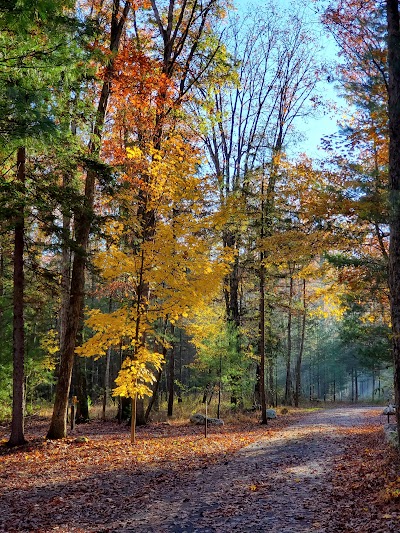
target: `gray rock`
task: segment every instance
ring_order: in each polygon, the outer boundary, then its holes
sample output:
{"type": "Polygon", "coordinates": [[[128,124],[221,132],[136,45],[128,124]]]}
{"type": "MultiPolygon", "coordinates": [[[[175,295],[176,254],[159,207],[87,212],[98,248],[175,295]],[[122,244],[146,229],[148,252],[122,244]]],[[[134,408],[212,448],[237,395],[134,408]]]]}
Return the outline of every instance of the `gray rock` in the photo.
{"type": "Polygon", "coordinates": [[[399,441],[398,436],[397,425],[395,424],[387,424],[385,427],[385,438],[388,443],[392,446],[396,448],[399,448],[399,441]]]}
{"type": "Polygon", "coordinates": [[[273,409],[267,409],[266,412],[267,419],[276,419],[277,417],[276,411],[273,409]]]}
{"type": "Polygon", "coordinates": [[[396,412],[395,407],[391,404],[388,405],[388,406],[383,409],[382,414],[388,415],[386,414],[394,414],[396,412]]]}
{"type": "MultiPolygon", "coordinates": [[[[196,425],[205,425],[205,423],[206,417],[199,413],[197,413],[190,416],[190,422],[196,425]]],[[[213,418],[207,417],[207,425],[221,426],[225,424],[224,423],[222,419],[213,418]]]]}

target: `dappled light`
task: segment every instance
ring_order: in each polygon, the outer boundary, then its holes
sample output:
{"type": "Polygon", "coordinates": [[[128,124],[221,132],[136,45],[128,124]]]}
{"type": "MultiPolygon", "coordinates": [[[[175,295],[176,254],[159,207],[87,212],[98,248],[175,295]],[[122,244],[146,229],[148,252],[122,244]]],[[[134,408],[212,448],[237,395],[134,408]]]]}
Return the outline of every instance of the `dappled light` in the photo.
{"type": "Polygon", "coordinates": [[[254,0],[142,0],[6,0],[0,8],[0,531],[15,533],[398,533],[400,529],[400,84],[400,0],[254,0]]]}
{"type": "Polygon", "coordinates": [[[113,422],[93,421],[90,425],[81,426],[67,439],[60,441],[44,441],[40,431],[44,428],[41,420],[31,421],[31,437],[38,431],[30,444],[10,451],[1,447],[1,525],[7,530],[76,531],[122,531],[126,527],[138,532],[174,531],[174,523],[214,528],[229,532],[235,523],[236,531],[247,532],[250,523],[255,528],[268,527],[270,531],[281,531],[282,524],[297,525],[299,531],[336,524],[338,533],[344,520],[355,521],[349,514],[359,498],[369,498],[375,514],[365,511],[353,531],[373,531],[373,525],[385,514],[386,533],[400,517],[396,510],[398,485],[394,470],[386,470],[390,453],[382,444],[382,428],[375,408],[343,408],[292,412],[273,421],[266,427],[258,424],[258,416],[251,415],[246,422],[231,422],[222,427],[211,428],[207,439],[200,428],[181,422],[153,424],[139,430],[135,447],[129,443],[129,430],[113,422]],[[30,512],[23,516],[14,506],[16,500],[30,512]],[[357,529],[365,516],[371,525],[363,529],[357,529]],[[135,500],[135,510],[127,504],[135,500]],[[341,511],[337,507],[337,501],[341,501],[341,511]]]}

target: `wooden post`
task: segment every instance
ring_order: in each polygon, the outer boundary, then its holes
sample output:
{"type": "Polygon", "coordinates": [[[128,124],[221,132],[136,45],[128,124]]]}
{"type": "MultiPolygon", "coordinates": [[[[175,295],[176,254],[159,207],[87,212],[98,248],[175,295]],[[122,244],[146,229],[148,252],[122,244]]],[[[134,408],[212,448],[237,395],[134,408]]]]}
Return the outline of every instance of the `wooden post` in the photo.
{"type": "Polygon", "coordinates": [[[135,444],[136,432],[136,409],[137,395],[136,392],[134,396],[132,399],[131,420],[131,444],[135,444]]]}
{"type": "Polygon", "coordinates": [[[208,411],[207,407],[208,403],[206,400],[205,405],[205,438],[207,438],[207,421],[208,411]]]}

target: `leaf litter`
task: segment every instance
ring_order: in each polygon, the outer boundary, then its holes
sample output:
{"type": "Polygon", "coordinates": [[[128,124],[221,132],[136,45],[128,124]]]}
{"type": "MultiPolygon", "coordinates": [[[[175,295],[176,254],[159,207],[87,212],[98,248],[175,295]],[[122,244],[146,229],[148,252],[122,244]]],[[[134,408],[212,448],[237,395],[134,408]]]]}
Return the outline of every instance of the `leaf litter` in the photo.
{"type": "MultiPolygon", "coordinates": [[[[400,475],[398,454],[385,444],[377,410],[359,410],[349,408],[347,418],[334,409],[306,415],[294,412],[274,420],[267,426],[258,425],[256,417],[231,422],[222,427],[210,427],[207,440],[203,434],[203,428],[181,423],[157,423],[139,429],[137,442],[133,447],[129,441],[129,429],[111,421],[94,420],[90,424],[78,426],[66,440],[48,442],[43,438],[49,420],[36,418],[30,419],[27,428],[28,444],[11,451],[3,445],[0,450],[0,530],[11,532],[29,531],[100,532],[220,532],[262,530],[273,532],[388,533],[400,530],[400,475]]],[[[7,428],[0,428],[0,438],[7,439],[7,428]]]]}

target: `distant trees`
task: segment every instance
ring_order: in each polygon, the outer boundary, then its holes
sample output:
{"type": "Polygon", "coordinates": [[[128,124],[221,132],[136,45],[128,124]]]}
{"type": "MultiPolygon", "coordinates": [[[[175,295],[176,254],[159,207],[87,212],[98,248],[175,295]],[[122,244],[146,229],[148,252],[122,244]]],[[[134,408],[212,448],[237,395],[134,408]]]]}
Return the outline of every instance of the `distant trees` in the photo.
{"type": "Polygon", "coordinates": [[[358,277],[358,288],[364,287],[373,292],[373,299],[369,296],[371,312],[378,307],[382,325],[386,327],[383,299],[388,296],[387,283],[390,294],[395,376],[395,395],[399,394],[399,369],[397,341],[398,285],[397,263],[398,247],[397,236],[398,215],[396,193],[399,168],[397,139],[399,123],[398,97],[399,69],[398,45],[399,41],[398,14],[398,2],[387,1],[383,4],[375,1],[361,2],[348,0],[335,2],[325,13],[325,21],[339,44],[345,64],[339,68],[339,74],[343,82],[346,96],[351,104],[357,109],[353,121],[343,125],[343,133],[349,153],[347,157],[337,157],[343,175],[347,175],[348,190],[346,194],[353,202],[355,214],[360,221],[360,228],[364,227],[361,245],[354,254],[347,253],[347,261],[343,262],[345,278],[347,272],[349,284],[353,284],[358,277]]]}
{"type": "Polygon", "coordinates": [[[255,14],[231,20],[227,35],[227,48],[237,69],[237,80],[234,76],[224,84],[219,83],[200,94],[204,99],[202,108],[198,111],[203,129],[203,139],[215,177],[220,189],[220,201],[223,206],[235,206],[230,219],[223,229],[223,245],[235,250],[234,264],[226,280],[224,291],[227,321],[231,330],[236,329],[236,335],[231,336],[238,354],[242,353],[245,342],[243,332],[246,328],[246,314],[252,322],[258,315],[258,341],[253,348],[258,355],[256,403],[261,403],[264,423],[266,420],[266,359],[272,374],[273,360],[271,354],[266,354],[272,335],[269,316],[272,306],[269,294],[273,285],[271,274],[267,271],[268,253],[264,245],[266,239],[274,236],[280,220],[274,203],[280,187],[281,161],[297,119],[311,112],[312,104],[311,99],[319,77],[313,37],[305,31],[301,17],[291,14],[290,21],[271,4],[255,14]],[[250,308],[244,303],[247,298],[241,295],[244,285],[249,292],[252,276],[258,287],[258,309],[250,308]]]}

